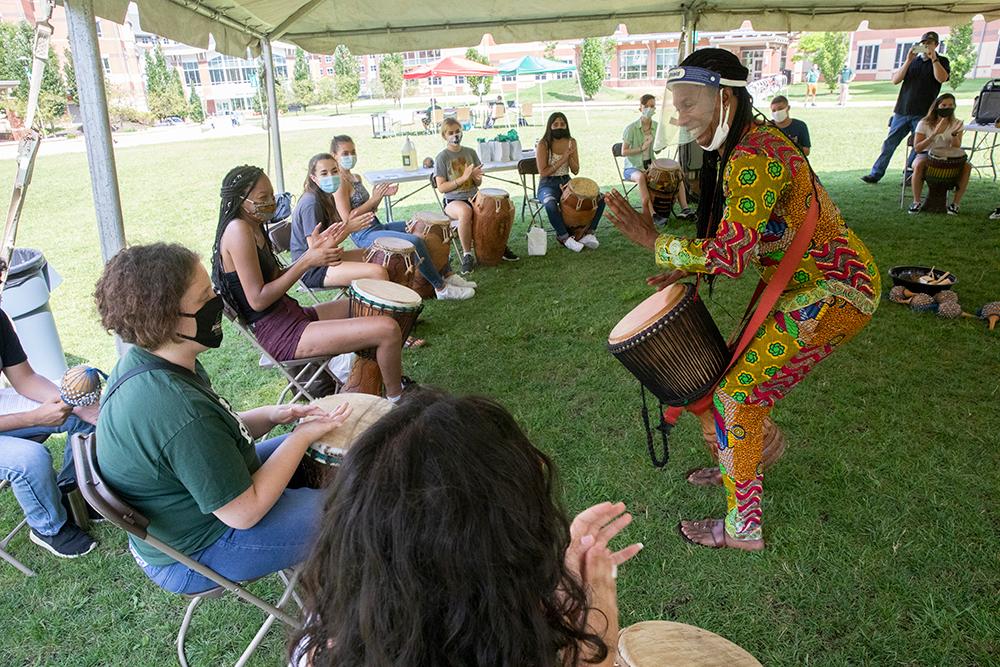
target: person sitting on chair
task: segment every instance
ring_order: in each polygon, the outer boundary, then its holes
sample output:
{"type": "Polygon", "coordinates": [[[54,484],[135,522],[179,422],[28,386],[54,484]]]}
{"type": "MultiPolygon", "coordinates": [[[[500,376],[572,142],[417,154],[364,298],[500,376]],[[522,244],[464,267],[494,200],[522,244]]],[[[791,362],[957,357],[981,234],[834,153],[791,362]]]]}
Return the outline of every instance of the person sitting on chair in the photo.
{"type": "MultiPolygon", "coordinates": [[[[919,212],[922,206],[921,197],[929,150],[952,147],[960,148],[964,131],[964,121],[955,117],[956,107],[956,98],[951,93],[944,93],[935,99],[926,116],[917,123],[914,145],[916,156],[912,164],[913,173],[911,183],[913,199],[907,213],[913,214],[919,212]]],[[[968,185],[972,168],[967,160],[963,167],[952,202],[947,208],[947,214],[957,215],[963,197],[968,185]]]]}
{"type": "MultiPolygon", "coordinates": [[[[329,414],[314,405],[265,406],[235,414],[227,401],[215,393],[198,355],[221,344],[223,305],[197,255],[180,245],[163,243],[125,248],[109,261],[96,285],[95,296],[102,325],[132,345],[110,374],[97,431],[97,457],[104,480],[129,504],[150,520],[148,531],[165,543],[228,578],[243,582],[294,566],[303,560],[316,538],[325,492],[316,489],[287,487],[308,446],[330,433],[349,415],[349,409],[329,414]],[[278,424],[290,424],[303,417],[311,418],[287,434],[253,445],[278,424]]],[[[145,574],[162,588],[175,593],[194,594],[218,585],[129,534],[130,550],[145,574]]]]}
{"type": "Polygon", "coordinates": [[[772,123],[802,151],[803,155],[808,156],[811,148],[811,143],[807,125],[802,120],[790,118],[790,105],[788,99],[783,95],[778,95],[772,99],[770,106],[772,123]]]}
{"type": "Polygon", "coordinates": [[[335,223],[325,230],[313,228],[308,248],[296,263],[286,269],[280,268],[263,226],[273,213],[274,195],[270,180],[259,167],[244,165],[231,170],[223,180],[219,218],[212,260],[212,280],[222,298],[251,328],[259,344],[279,361],[363,350],[374,348],[388,399],[397,402],[401,394],[401,332],[395,320],[386,316],[348,318],[348,301],[344,299],[319,304],[313,308],[302,307],[286,293],[309,267],[329,265],[340,257],[339,243],[345,233],[346,223],[335,223]]]}
{"type": "Polygon", "coordinates": [[[89,553],[97,545],[92,537],[80,529],[68,516],[65,494],[76,488],[76,478],[68,439],[75,433],[92,433],[97,419],[97,405],[73,408],[63,401],[58,387],[33,370],[10,320],[5,313],[0,313],[0,368],[13,389],[19,395],[40,405],[31,409],[0,415],[0,479],[9,482],[15,497],[23,510],[30,530],[29,539],[54,555],[63,558],[74,558],[89,553]],[[43,443],[51,434],[66,433],[67,439],[61,471],[57,477],[54,471],[50,454],[43,443]]]}
{"type": "Polygon", "coordinates": [[[532,444],[508,411],[492,400],[420,390],[382,417],[353,444],[331,488],[319,526],[320,535],[304,567],[301,581],[306,625],[289,643],[291,665],[335,665],[612,666],[617,655],[618,616],[616,570],[640,551],[642,544],[633,544],[613,553],[607,543],[632,521],[623,503],[601,503],[583,511],[570,523],[560,503],[555,466],[548,456],[532,444]]]}
{"type": "Polygon", "coordinates": [[[419,262],[418,267],[420,272],[435,289],[436,298],[444,300],[463,300],[474,297],[476,283],[464,279],[451,271],[450,264],[441,272],[434,266],[423,239],[406,231],[406,223],[401,221],[381,223],[375,214],[384,197],[396,194],[397,184],[380,183],[374,186],[372,195],[368,192],[361,178],[351,171],[357,163],[357,151],[351,136],[339,135],[332,140],[330,149],[339,166],[341,185],[335,190],[334,199],[339,216],[343,219],[354,218],[369,214],[373,216],[365,226],[349,225],[351,241],[359,248],[368,248],[376,239],[388,237],[406,240],[414,245],[419,262]]]}
{"type": "MultiPolygon", "coordinates": [[[[473,210],[471,200],[477,193],[483,178],[482,164],[476,151],[461,145],[463,133],[460,123],[453,118],[447,118],[442,122],[441,135],[446,142],[446,147],[435,157],[435,180],[437,189],[444,194],[444,213],[457,222],[459,239],[462,248],[461,273],[469,273],[475,268],[475,260],[472,253],[473,234],[472,230],[473,210]]],[[[507,261],[516,261],[520,258],[508,247],[504,248],[503,259],[507,261]]]]}
{"type": "Polygon", "coordinates": [[[560,202],[562,195],[562,189],[570,180],[570,170],[574,175],[579,173],[579,156],[576,140],[571,137],[567,118],[562,112],[554,112],[548,118],[544,135],[536,147],[536,161],[540,178],[537,192],[537,196],[545,208],[549,221],[556,233],[557,241],[574,252],[580,252],[584,247],[595,249],[600,245],[594,233],[602,216],[604,208],[604,198],[600,195],[595,215],[585,235],[578,241],[571,236],[564,222],[560,202]]]}
{"type": "MultiPolygon", "coordinates": [[[[657,129],[657,123],[653,118],[656,108],[656,99],[654,95],[646,94],[640,98],[640,117],[625,127],[623,134],[621,154],[625,161],[624,178],[638,184],[644,214],[652,216],[655,222],[661,224],[666,221],[652,210],[651,198],[646,177],[646,171],[653,159],[653,146],[657,129]]],[[[681,209],[677,217],[682,220],[691,220],[695,218],[695,214],[688,206],[685,183],[682,181],[677,193],[677,199],[681,209]]]]}
{"type": "MultiPolygon", "coordinates": [[[[298,262],[309,248],[309,240],[314,230],[325,231],[335,222],[347,221],[344,236],[352,230],[362,228],[371,222],[373,215],[368,211],[343,217],[338,214],[334,201],[334,194],[342,185],[335,158],[325,152],[312,156],[308,164],[308,174],[303,185],[303,191],[293,211],[289,248],[293,262],[298,262]]],[[[315,289],[346,286],[356,279],[388,280],[388,273],[384,267],[364,261],[364,250],[344,250],[338,246],[343,239],[338,240],[337,258],[327,265],[308,267],[301,279],[306,286],[315,289]]]]}

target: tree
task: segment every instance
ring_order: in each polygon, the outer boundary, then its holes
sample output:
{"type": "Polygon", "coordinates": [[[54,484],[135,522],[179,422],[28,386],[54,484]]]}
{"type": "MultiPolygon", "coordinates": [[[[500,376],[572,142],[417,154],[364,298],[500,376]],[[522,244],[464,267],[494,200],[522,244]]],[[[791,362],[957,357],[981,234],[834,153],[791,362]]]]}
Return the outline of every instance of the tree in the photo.
{"type": "Polygon", "coordinates": [[[555,60],[555,54],[558,43],[557,41],[551,41],[545,43],[543,53],[543,57],[550,60],[555,60]]]}
{"type": "MultiPolygon", "coordinates": [[[[265,70],[263,60],[261,60],[258,66],[256,82],[258,89],[252,101],[252,109],[262,115],[266,116],[268,112],[268,104],[267,91],[265,85],[265,70]]],[[[288,105],[288,97],[286,89],[286,81],[283,79],[276,79],[275,84],[275,94],[278,112],[283,113],[287,111],[288,105]]]]}
{"type": "Polygon", "coordinates": [[[301,106],[303,110],[312,105],[316,104],[316,99],[315,88],[312,81],[308,79],[296,80],[292,82],[292,99],[291,101],[301,106]]]}
{"type": "Polygon", "coordinates": [[[799,54],[795,56],[793,60],[803,60],[805,56],[819,67],[828,89],[832,92],[837,84],[838,75],[843,66],[847,62],[849,46],[849,38],[846,32],[824,32],[822,33],[808,33],[801,38],[798,45],[799,54]]]}
{"type": "Polygon", "coordinates": [[[188,101],[189,107],[189,112],[188,116],[193,122],[200,123],[205,120],[205,113],[200,99],[193,85],[190,88],[190,93],[188,101]]]}
{"type": "MultiPolygon", "coordinates": [[[[466,82],[471,92],[481,95],[486,95],[490,93],[492,84],[492,76],[466,76],[466,82]]],[[[489,59],[474,48],[468,48],[464,56],[469,60],[484,65],[489,65],[489,59]]]]}
{"type": "Polygon", "coordinates": [[[971,18],[968,23],[959,26],[952,30],[948,41],[948,57],[950,64],[950,71],[948,83],[953,90],[957,90],[976,64],[976,50],[973,44],[973,28],[971,18]]]}
{"type": "Polygon", "coordinates": [[[71,50],[68,48],[64,48],[63,55],[63,74],[65,81],[66,96],[68,101],[74,103],[78,103],[77,85],[75,75],[75,68],[71,50]]]}
{"type": "Polygon", "coordinates": [[[295,57],[295,61],[293,73],[293,80],[297,82],[300,81],[307,81],[311,80],[310,70],[306,54],[302,48],[296,48],[295,57]]]}
{"type": "Polygon", "coordinates": [[[337,91],[336,84],[336,80],[328,77],[324,77],[316,84],[314,92],[315,96],[314,104],[332,104],[336,102],[336,95],[337,91]]]}
{"type": "Polygon", "coordinates": [[[396,101],[400,101],[403,82],[403,59],[401,53],[395,53],[384,56],[379,66],[379,77],[386,95],[396,101]]]}
{"type": "Polygon", "coordinates": [[[158,119],[173,117],[187,117],[189,109],[188,102],[185,98],[184,92],[177,69],[168,67],[158,43],[152,52],[148,51],[144,55],[147,101],[150,112],[158,119]]]}
{"type": "Polygon", "coordinates": [[[606,39],[598,38],[585,38],[581,48],[580,63],[578,69],[578,74],[583,91],[587,99],[591,99],[600,89],[606,76],[606,68],[609,58],[606,39]]]}
{"type": "Polygon", "coordinates": [[[337,88],[336,101],[338,105],[342,103],[352,105],[358,99],[360,88],[360,78],[357,61],[346,46],[342,44],[336,47],[334,55],[335,60],[334,65],[337,88]]]}

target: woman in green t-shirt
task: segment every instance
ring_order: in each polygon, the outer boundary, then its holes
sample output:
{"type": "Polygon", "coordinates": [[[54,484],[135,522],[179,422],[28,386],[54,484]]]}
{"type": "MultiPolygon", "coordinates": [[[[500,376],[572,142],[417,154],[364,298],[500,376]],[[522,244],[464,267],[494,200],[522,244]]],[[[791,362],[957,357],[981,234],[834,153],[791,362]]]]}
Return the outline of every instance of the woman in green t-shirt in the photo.
{"type": "MultiPolygon", "coordinates": [[[[180,245],[160,244],[128,247],[110,260],[96,286],[95,297],[103,326],[132,345],[110,374],[97,431],[97,457],[105,480],[130,504],[150,520],[149,533],[230,579],[244,581],[284,569],[301,562],[314,541],[322,508],[322,491],[288,485],[308,446],[339,426],[348,414],[345,410],[329,414],[312,405],[265,406],[237,413],[212,388],[198,355],[222,343],[222,304],[196,254],[180,245]],[[254,441],[279,424],[288,424],[304,417],[312,417],[288,434],[254,445],[254,441]]],[[[130,535],[131,552],[148,577],[171,592],[190,594],[216,587],[214,583],[130,535]]]]}

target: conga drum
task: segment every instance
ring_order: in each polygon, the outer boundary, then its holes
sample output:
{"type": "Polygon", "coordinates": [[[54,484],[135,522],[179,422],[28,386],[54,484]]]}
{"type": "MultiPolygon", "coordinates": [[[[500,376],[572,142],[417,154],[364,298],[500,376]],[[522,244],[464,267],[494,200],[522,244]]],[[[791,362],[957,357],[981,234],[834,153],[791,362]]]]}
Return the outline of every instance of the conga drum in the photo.
{"type": "Polygon", "coordinates": [[[403,239],[388,237],[374,239],[365,256],[365,262],[382,265],[387,271],[389,280],[400,285],[408,285],[414,273],[416,258],[414,245],[410,242],[403,239]]]}
{"type": "MultiPolygon", "coordinates": [[[[418,211],[407,225],[407,232],[419,237],[424,241],[431,261],[435,268],[440,272],[444,270],[448,264],[450,255],[450,245],[453,234],[451,227],[451,219],[442,213],[427,211],[418,211]]],[[[435,289],[423,276],[419,271],[414,271],[408,286],[425,299],[435,298],[435,289]]]]}
{"type": "Polygon", "coordinates": [[[651,200],[651,206],[656,213],[664,217],[668,217],[670,213],[678,191],[683,181],[683,176],[680,164],[674,160],[664,159],[657,159],[652,161],[646,172],[646,178],[651,200]]]}
{"type": "MultiPolygon", "coordinates": [[[[369,279],[353,280],[348,290],[349,306],[349,317],[360,317],[386,315],[395,319],[399,325],[403,342],[409,336],[423,307],[422,300],[418,294],[409,288],[392,282],[369,279]]],[[[382,380],[373,349],[358,351],[358,356],[342,391],[374,394],[381,394],[382,380]]]]}
{"type": "Polygon", "coordinates": [[[323,488],[332,481],[347,452],[353,443],[373,424],[394,407],[391,402],[379,396],[361,393],[341,393],[318,399],[312,403],[331,413],[345,402],[351,406],[352,412],[344,423],[318,441],[309,446],[300,466],[300,470],[306,485],[312,488],[323,488]]]}
{"type": "Polygon", "coordinates": [[[624,628],[619,634],[618,645],[618,667],[761,667],[760,663],[748,652],[726,639],[709,631],[686,624],[667,621],[644,621],[624,628]]]}
{"type": "Polygon", "coordinates": [[[942,147],[940,148],[931,148],[928,152],[924,176],[928,189],[928,195],[920,210],[926,212],[945,213],[947,209],[947,190],[957,187],[967,161],[967,156],[963,149],[955,147],[942,147]]]}
{"type": "Polygon", "coordinates": [[[563,187],[560,206],[564,222],[570,234],[577,240],[586,234],[596,214],[600,196],[599,186],[593,179],[578,177],[569,180],[563,187]]]}
{"type": "Polygon", "coordinates": [[[680,407],[698,399],[713,389],[730,362],[731,354],[724,339],[693,284],[675,283],[645,299],[623,318],[608,335],[608,350],[663,404],[680,407]]]}
{"type": "Polygon", "coordinates": [[[473,210],[473,237],[476,259],[479,264],[486,266],[494,266],[500,263],[514,219],[515,208],[507,191],[495,188],[481,188],[472,200],[473,210]]]}

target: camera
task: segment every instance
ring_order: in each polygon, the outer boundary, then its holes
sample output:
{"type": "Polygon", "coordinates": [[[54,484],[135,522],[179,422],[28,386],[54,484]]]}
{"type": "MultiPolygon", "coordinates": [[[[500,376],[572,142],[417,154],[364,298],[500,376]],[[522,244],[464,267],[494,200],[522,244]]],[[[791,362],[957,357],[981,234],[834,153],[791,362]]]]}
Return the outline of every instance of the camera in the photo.
{"type": "Polygon", "coordinates": [[[927,45],[923,43],[917,43],[912,46],[911,51],[916,55],[922,55],[920,54],[926,55],[928,51],[927,45]]]}

